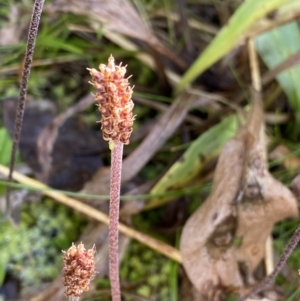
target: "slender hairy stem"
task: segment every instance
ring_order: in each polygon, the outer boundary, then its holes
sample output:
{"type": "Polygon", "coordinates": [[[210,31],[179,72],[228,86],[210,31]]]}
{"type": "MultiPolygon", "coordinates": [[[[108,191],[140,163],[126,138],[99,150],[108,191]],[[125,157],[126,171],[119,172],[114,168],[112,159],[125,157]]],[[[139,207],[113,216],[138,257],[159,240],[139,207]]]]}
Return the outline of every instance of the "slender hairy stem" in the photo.
{"type": "Polygon", "coordinates": [[[274,269],[273,272],[266,277],[259,283],[252,288],[248,293],[238,299],[238,301],[243,301],[247,299],[252,295],[256,294],[260,292],[270,284],[276,277],[279,273],[297,245],[299,243],[300,239],[300,226],[299,226],[292,237],[285,249],[274,269]]]}
{"type": "MultiPolygon", "coordinates": [[[[27,44],[22,75],[20,86],[20,91],[16,114],[14,126],[13,140],[13,144],[11,154],[10,165],[10,169],[8,179],[9,183],[12,179],[12,173],[14,168],[15,162],[16,153],[20,138],[24,113],[25,109],[27,89],[30,72],[34,51],[36,38],[41,15],[44,3],[44,0],[35,0],[33,11],[29,27],[29,31],[28,35],[27,44]]],[[[10,189],[7,185],[6,196],[6,215],[9,216],[10,214],[10,189]]]]}
{"type": "Polygon", "coordinates": [[[112,54],[108,60],[108,65],[100,64],[98,72],[96,69],[88,69],[92,77],[92,85],[96,88],[97,92],[94,96],[99,105],[99,110],[102,114],[101,125],[104,140],[108,141],[112,153],[111,172],[110,195],[109,228],[109,268],[111,287],[112,301],[121,301],[119,273],[118,246],[118,229],[119,211],[120,195],[121,179],[123,144],[129,144],[129,139],[133,129],[133,125],[134,117],[132,111],[134,105],[132,101],[132,89],[129,85],[128,78],[124,78],[126,71],[126,67],[120,65],[116,66],[112,54]]]}
{"type": "Polygon", "coordinates": [[[111,163],[110,203],[109,220],[109,270],[111,286],[112,301],[121,301],[119,274],[118,244],[118,232],[119,210],[120,199],[121,177],[122,164],[123,148],[123,143],[117,142],[112,150],[111,163]]]}

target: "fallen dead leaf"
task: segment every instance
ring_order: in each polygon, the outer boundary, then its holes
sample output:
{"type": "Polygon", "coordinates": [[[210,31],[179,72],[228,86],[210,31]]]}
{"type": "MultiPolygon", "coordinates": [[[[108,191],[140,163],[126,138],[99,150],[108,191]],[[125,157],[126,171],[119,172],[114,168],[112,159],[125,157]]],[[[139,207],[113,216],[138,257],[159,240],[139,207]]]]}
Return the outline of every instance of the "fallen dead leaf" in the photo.
{"type": "Polygon", "coordinates": [[[181,239],[180,250],[182,255],[184,267],[191,281],[195,287],[206,300],[215,301],[224,300],[225,295],[229,293],[241,294],[255,283],[254,272],[263,258],[266,240],[270,234],[275,223],[287,217],[297,217],[297,205],[296,200],[291,191],[278,181],[269,173],[267,166],[262,104],[258,95],[254,92],[253,97],[254,105],[245,127],[240,130],[237,136],[228,141],[221,154],[215,172],[211,194],[201,207],[192,215],[184,227],[181,239]]]}

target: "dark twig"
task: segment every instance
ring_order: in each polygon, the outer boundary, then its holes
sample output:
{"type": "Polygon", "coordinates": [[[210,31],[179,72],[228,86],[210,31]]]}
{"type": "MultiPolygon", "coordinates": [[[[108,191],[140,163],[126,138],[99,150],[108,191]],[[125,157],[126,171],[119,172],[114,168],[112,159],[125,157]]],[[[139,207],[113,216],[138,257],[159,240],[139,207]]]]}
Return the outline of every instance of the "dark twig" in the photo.
{"type": "Polygon", "coordinates": [[[289,57],[285,60],[272,69],[265,73],[262,79],[262,83],[263,85],[267,85],[269,83],[278,75],[282,72],[289,68],[294,67],[299,64],[300,64],[300,52],[297,52],[289,57]]]}
{"type": "MultiPolygon", "coordinates": [[[[12,173],[14,168],[15,162],[16,153],[20,138],[22,127],[23,118],[25,109],[27,89],[30,72],[34,51],[36,38],[39,24],[44,2],[44,0],[35,0],[33,11],[29,27],[29,31],[28,35],[26,52],[25,56],[23,69],[20,87],[20,91],[16,114],[14,127],[13,140],[13,144],[11,154],[9,175],[8,178],[8,182],[11,182],[12,178],[12,173]]],[[[6,196],[6,215],[9,216],[10,214],[10,189],[7,185],[6,196]]]]}
{"type": "Polygon", "coordinates": [[[189,56],[193,56],[195,51],[194,42],[191,36],[191,33],[190,28],[188,22],[187,12],[186,1],[184,0],[177,0],[178,12],[180,19],[180,30],[183,37],[185,41],[186,46],[189,56]]]}
{"type": "MultiPolygon", "coordinates": [[[[285,60],[272,69],[266,72],[262,77],[261,81],[263,86],[267,85],[273,80],[282,72],[288,69],[296,66],[300,64],[300,52],[297,52],[289,57],[285,60]]],[[[245,97],[245,93],[241,93],[231,102],[240,104],[244,99],[245,97]]]]}
{"type": "Polygon", "coordinates": [[[267,287],[270,283],[274,281],[274,280],[281,270],[290,256],[300,240],[300,226],[299,226],[292,237],[285,250],[281,256],[272,273],[270,274],[266,277],[260,282],[256,285],[246,294],[238,299],[238,301],[243,301],[250,297],[251,296],[260,292],[267,287]]]}

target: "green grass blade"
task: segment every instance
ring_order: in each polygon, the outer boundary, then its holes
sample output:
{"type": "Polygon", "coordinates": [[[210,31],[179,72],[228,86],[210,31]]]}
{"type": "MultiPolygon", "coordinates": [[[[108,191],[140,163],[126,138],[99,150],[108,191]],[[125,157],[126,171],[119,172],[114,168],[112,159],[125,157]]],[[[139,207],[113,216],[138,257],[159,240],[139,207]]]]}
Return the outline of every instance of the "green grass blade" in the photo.
{"type": "Polygon", "coordinates": [[[12,141],[7,131],[4,127],[1,127],[0,130],[0,164],[7,166],[9,165],[11,148],[12,148],[12,141]]]}
{"type": "Polygon", "coordinates": [[[44,38],[39,38],[37,42],[38,47],[39,46],[43,46],[45,48],[57,51],[59,50],[63,50],[73,54],[83,54],[84,50],[79,47],[78,47],[75,45],[69,44],[59,38],[53,37],[46,37],[44,38]]]}
{"type": "Polygon", "coordinates": [[[245,0],[238,8],[230,19],[228,25],[223,27],[220,32],[182,77],[176,88],[176,93],[180,92],[198,76],[202,73],[218,60],[229,52],[239,41],[239,40],[254,23],[270,12],[276,9],[289,0],[270,0],[266,1],[258,0],[245,0]]]}
{"type": "MultiPolygon", "coordinates": [[[[256,48],[266,65],[271,69],[285,60],[292,55],[300,51],[300,33],[299,28],[296,22],[292,22],[256,37],[256,48]]],[[[277,76],[277,80],[288,97],[291,105],[295,111],[296,121],[297,125],[300,126],[300,87],[299,83],[300,75],[300,67],[299,65],[286,70],[277,76]]]]}
{"type": "MultiPolygon", "coordinates": [[[[184,187],[192,180],[196,177],[207,162],[216,157],[217,157],[227,140],[236,134],[237,126],[236,116],[232,116],[225,119],[221,122],[208,130],[197,139],[191,145],[181,158],[175,163],[163,177],[153,188],[150,193],[153,194],[162,194],[171,190],[184,187]]],[[[147,209],[159,206],[173,197],[167,196],[159,198],[160,199],[155,198],[149,201],[146,205],[147,209]]]]}

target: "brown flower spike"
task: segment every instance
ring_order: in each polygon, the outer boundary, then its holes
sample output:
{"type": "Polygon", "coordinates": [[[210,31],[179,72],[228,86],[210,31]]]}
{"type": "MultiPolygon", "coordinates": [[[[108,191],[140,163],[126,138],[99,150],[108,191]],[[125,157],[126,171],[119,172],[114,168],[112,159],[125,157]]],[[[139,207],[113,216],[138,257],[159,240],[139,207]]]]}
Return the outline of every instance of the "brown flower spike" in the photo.
{"type": "Polygon", "coordinates": [[[125,144],[129,144],[129,139],[133,129],[133,125],[134,117],[132,111],[134,105],[131,99],[132,95],[132,89],[129,85],[128,78],[124,78],[126,71],[126,66],[117,66],[115,65],[113,56],[111,55],[108,60],[108,64],[99,64],[99,72],[95,69],[88,69],[92,77],[92,81],[91,84],[95,87],[97,91],[94,96],[99,105],[99,110],[102,116],[101,123],[102,124],[101,128],[103,132],[103,139],[109,142],[111,146],[112,146],[119,142],[125,144]]]}
{"type": "Polygon", "coordinates": [[[63,283],[66,288],[65,295],[69,297],[72,300],[78,300],[82,293],[89,290],[89,283],[93,278],[95,274],[95,262],[94,258],[95,252],[95,247],[86,251],[83,244],[81,242],[78,246],[72,245],[67,251],[63,251],[63,259],[64,263],[63,274],[63,283]]]}

